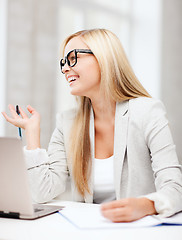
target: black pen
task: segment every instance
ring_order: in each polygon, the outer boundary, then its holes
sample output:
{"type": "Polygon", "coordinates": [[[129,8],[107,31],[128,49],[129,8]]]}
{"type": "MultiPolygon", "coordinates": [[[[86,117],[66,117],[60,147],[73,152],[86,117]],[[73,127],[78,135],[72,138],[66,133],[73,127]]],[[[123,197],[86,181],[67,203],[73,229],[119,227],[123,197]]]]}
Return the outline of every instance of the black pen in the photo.
{"type": "MultiPolygon", "coordinates": [[[[19,107],[20,106],[16,105],[16,112],[19,116],[20,114],[19,107]]],[[[22,137],[21,128],[18,128],[19,132],[19,136],[22,140],[22,137]]]]}

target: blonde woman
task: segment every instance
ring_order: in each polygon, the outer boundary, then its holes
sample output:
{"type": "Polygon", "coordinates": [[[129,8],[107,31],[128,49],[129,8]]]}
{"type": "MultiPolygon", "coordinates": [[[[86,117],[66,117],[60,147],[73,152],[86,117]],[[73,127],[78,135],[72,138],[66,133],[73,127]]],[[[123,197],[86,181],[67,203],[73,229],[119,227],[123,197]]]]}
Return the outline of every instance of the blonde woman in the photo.
{"type": "Polygon", "coordinates": [[[78,108],[62,113],[58,119],[56,128],[50,142],[48,152],[40,147],[40,117],[37,111],[28,105],[28,110],[32,115],[29,119],[25,112],[20,108],[21,117],[17,115],[13,105],[9,106],[12,117],[8,117],[6,113],[2,113],[7,121],[18,127],[25,129],[27,144],[25,151],[32,190],[34,200],[38,202],[46,202],[54,198],[66,190],[66,180],[70,175],[72,186],[72,200],[90,203],[102,203],[101,208],[102,214],[114,222],[131,221],[142,218],[147,215],[158,214],[166,217],[182,210],[182,181],[181,166],[179,165],[164,108],[161,102],[152,98],[137,79],[130,66],[120,42],[112,32],[104,29],[92,29],[78,32],[66,38],[61,49],[63,58],[60,62],[61,70],[70,87],[71,94],[77,96],[78,108]]]}

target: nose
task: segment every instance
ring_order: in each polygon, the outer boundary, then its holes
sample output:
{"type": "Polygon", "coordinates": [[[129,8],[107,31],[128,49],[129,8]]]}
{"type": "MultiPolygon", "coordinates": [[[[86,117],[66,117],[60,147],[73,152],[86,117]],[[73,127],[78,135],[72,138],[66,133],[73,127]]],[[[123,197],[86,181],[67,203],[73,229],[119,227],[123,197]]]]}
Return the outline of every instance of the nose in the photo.
{"type": "Polygon", "coordinates": [[[62,71],[64,74],[70,70],[70,67],[67,63],[66,61],[66,64],[63,66],[62,71]]]}

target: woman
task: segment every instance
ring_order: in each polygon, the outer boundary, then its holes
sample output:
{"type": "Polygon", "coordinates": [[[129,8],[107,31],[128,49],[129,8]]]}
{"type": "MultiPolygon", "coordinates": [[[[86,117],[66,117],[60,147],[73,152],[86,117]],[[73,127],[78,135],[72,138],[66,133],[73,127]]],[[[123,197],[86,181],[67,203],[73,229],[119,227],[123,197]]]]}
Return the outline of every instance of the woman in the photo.
{"type": "Polygon", "coordinates": [[[7,121],[18,127],[25,129],[27,144],[25,151],[34,200],[38,202],[47,202],[65,191],[66,179],[70,174],[72,185],[72,200],[99,203],[108,202],[101,206],[102,214],[114,222],[131,221],[153,214],[160,214],[166,217],[182,210],[182,180],[181,167],[178,161],[163,105],[160,101],[151,98],[135,76],[128,62],[120,42],[112,32],[104,29],[92,29],[78,32],[70,36],[64,41],[61,55],[65,56],[60,62],[61,70],[70,86],[71,94],[77,96],[78,108],[62,113],[58,119],[56,128],[50,142],[48,152],[40,148],[40,115],[29,105],[28,110],[32,115],[29,119],[25,112],[20,108],[21,117],[17,115],[13,106],[8,106],[13,117],[8,117],[6,113],[2,113],[7,121]]]}

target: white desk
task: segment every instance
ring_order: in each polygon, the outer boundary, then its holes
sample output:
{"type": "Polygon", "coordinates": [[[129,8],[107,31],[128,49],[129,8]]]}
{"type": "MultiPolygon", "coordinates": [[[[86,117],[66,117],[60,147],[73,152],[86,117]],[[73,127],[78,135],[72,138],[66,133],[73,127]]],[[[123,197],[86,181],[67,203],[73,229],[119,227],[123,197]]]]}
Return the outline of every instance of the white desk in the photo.
{"type": "MultiPolygon", "coordinates": [[[[35,220],[24,220],[12,219],[0,218],[0,240],[58,240],[56,239],[65,240],[114,240],[118,239],[127,240],[176,240],[182,240],[182,226],[164,226],[154,227],[122,229],[110,229],[88,230],[81,230],[75,227],[59,214],[57,213],[35,220]]],[[[51,204],[69,206],[67,205],[84,204],[82,203],[78,203],[58,201],[52,201],[51,204]]]]}

